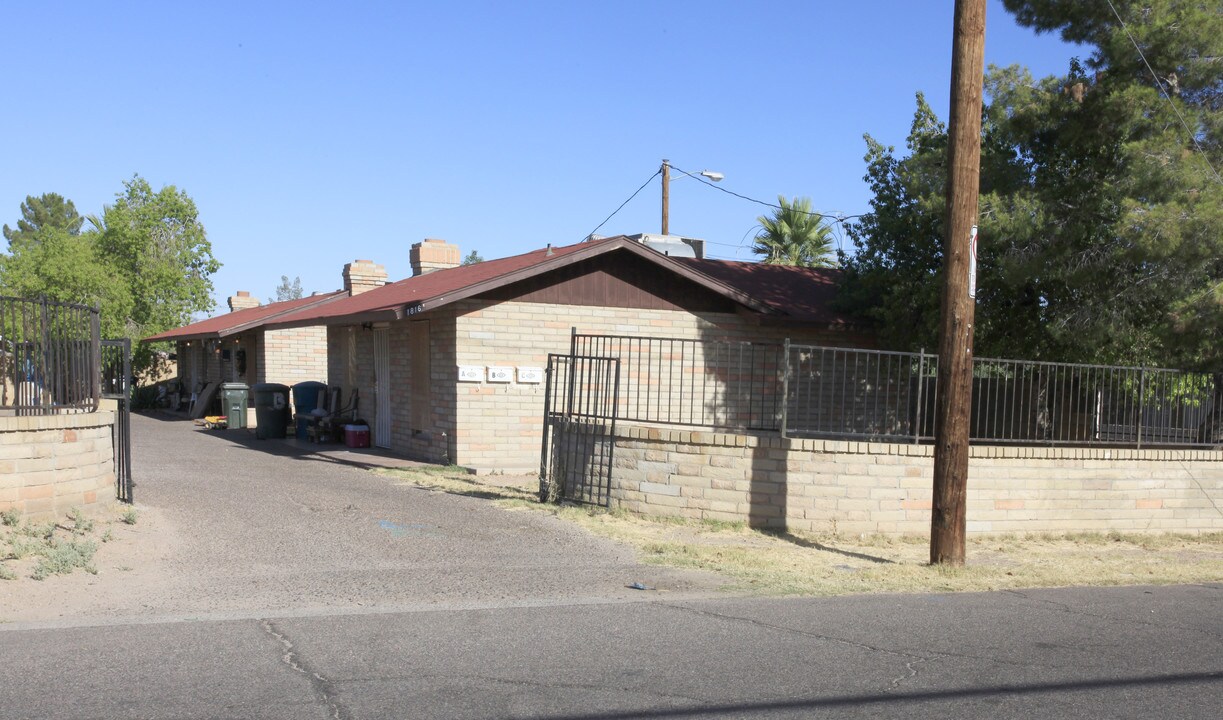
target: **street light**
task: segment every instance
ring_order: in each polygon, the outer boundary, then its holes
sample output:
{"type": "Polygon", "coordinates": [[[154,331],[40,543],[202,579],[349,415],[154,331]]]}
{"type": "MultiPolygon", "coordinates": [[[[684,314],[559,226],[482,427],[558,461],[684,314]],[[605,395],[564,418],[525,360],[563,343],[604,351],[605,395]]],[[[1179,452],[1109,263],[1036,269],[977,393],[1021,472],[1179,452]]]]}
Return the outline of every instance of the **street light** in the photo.
{"type": "MultiPolygon", "coordinates": [[[[661,213],[661,235],[669,235],[669,195],[670,173],[671,167],[668,159],[663,159],[661,169],[662,180],[661,213]]],[[[724,175],[718,171],[704,170],[699,173],[693,173],[681,172],[681,176],[691,177],[698,175],[702,176],[713,182],[719,182],[724,179],[724,175]]]]}

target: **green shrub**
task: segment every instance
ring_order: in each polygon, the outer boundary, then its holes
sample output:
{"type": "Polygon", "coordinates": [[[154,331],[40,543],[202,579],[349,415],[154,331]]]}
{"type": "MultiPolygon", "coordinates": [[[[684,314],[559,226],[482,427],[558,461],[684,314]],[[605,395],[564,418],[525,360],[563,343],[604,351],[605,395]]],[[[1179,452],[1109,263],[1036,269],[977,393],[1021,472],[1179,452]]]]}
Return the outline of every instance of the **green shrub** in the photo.
{"type": "Polygon", "coordinates": [[[77,568],[90,569],[92,559],[97,549],[97,545],[90,541],[77,541],[73,540],[63,541],[54,538],[46,548],[42,550],[40,559],[31,576],[34,580],[42,580],[54,574],[69,574],[77,568]]]}

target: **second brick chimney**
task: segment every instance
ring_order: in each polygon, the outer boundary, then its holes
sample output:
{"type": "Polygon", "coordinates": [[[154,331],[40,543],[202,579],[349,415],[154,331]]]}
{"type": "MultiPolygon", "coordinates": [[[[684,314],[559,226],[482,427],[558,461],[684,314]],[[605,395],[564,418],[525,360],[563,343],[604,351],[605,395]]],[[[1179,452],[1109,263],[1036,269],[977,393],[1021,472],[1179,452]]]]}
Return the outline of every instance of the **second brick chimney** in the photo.
{"type": "Polygon", "coordinates": [[[260,306],[262,303],[257,297],[251,297],[249,291],[237,291],[235,295],[228,298],[228,304],[231,312],[260,306]]]}
{"type": "Polygon", "coordinates": [[[359,294],[382,286],[386,284],[388,276],[384,266],[369,260],[359,259],[345,265],[343,269],[343,288],[350,296],[359,294]]]}
{"type": "Polygon", "coordinates": [[[413,276],[418,276],[432,271],[456,267],[461,264],[460,251],[459,247],[439,239],[426,239],[422,242],[413,244],[410,249],[410,262],[413,276]]]}

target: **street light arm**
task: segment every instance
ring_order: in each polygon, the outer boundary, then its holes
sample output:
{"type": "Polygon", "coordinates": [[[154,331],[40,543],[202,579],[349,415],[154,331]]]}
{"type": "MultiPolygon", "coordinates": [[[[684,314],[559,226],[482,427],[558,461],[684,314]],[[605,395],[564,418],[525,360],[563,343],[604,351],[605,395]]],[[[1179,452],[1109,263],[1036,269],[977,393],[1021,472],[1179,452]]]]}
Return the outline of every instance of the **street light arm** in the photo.
{"type": "MultiPolygon", "coordinates": [[[[672,167],[667,159],[663,159],[660,171],[662,178],[661,211],[661,232],[664,236],[669,234],[669,195],[670,173],[672,167]]],[[[706,169],[696,173],[691,173],[680,170],[680,177],[694,177],[701,176],[713,182],[719,182],[724,179],[723,173],[706,169]]]]}

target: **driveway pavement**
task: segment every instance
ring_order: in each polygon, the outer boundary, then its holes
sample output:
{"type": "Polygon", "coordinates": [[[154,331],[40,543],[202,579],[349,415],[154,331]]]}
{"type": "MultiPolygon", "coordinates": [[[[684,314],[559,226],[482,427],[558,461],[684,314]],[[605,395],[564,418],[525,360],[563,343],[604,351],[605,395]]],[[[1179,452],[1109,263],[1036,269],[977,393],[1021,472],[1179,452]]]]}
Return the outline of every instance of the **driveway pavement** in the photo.
{"type": "Polygon", "coordinates": [[[126,548],[144,559],[138,566],[19,584],[37,595],[16,593],[0,582],[0,657],[0,718],[544,718],[582,720],[637,718],[987,717],[992,718],[1216,718],[1223,701],[1223,587],[1217,584],[1177,587],[1075,588],[999,593],[787,599],[733,597],[720,593],[716,577],[642,567],[626,551],[540,513],[504,511],[484,501],[394,485],[353,465],[373,456],[341,453],[325,459],[281,443],[230,433],[199,432],[182,423],[137,416],[133,420],[140,518],[126,548]],[[645,594],[624,587],[637,580],[660,588],[645,594]]]}
{"type": "Polygon", "coordinates": [[[628,585],[638,581],[677,597],[705,596],[722,584],[712,575],[647,567],[635,562],[631,551],[539,512],[505,511],[484,500],[443,494],[396,483],[365,468],[403,463],[381,453],[256,438],[252,431],[207,431],[182,420],[137,414],[132,417],[135,496],[141,515],[135,527],[140,555],[123,570],[92,577],[82,573],[41,584],[23,583],[37,594],[22,611],[0,609],[0,619],[67,623],[100,620],[145,621],[183,616],[217,617],[323,613],[367,608],[476,607],[503,603],[536,604],[638,599],[628,585]],[[57,607],[75,584],[101,599],[63,617],[57,607]]]}

